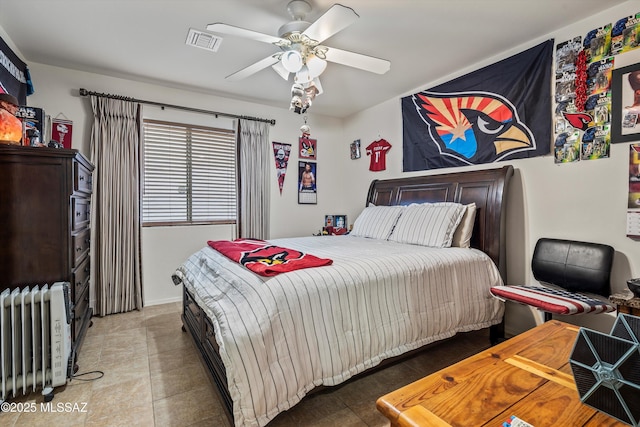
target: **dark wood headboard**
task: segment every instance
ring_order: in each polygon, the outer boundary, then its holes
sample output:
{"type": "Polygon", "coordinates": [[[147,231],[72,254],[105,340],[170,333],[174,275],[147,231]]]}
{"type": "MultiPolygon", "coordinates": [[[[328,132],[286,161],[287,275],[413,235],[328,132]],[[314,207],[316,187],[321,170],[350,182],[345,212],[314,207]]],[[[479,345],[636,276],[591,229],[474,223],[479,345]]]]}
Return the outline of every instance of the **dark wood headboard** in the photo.
{"type": "Polygon", "coordinates": [[[413,203],[436,202],[446,201],[466,204],[475,202],[477,211],[471,246],[481,250],[489,255],[498,267],[503,279],[506,283],[505,229],[506,191],[508,183],[514,172],[513,166],[508,165],[501,168],[470,171],[403,178],[380,180],[375,180],[371,183],[366,204],[372,203],[376,205],[407,205],[413,203]]]}

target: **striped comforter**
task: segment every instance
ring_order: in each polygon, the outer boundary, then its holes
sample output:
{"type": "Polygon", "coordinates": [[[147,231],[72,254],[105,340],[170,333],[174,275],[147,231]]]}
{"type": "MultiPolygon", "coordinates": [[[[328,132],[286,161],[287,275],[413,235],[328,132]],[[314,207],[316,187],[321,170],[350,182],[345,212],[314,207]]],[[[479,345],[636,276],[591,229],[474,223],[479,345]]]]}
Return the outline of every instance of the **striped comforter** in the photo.
{"type": "Polygon", "coordinates": [[[485,328],[500,321],[504,305],[491,295],[489,289],[502,283],[498,270],[488,256],[475,249],[447,248],[439,249],[350,236],[327,236],[270,240],[275,244],[334,260],[333,265],[299,270],[268,278],[256,275],[207,246],[194,254],[175,272],[213,322],[221,357],[227,370],[228,386],[234,405],[235,426],[263,426],[278,414],[296,404],[313,388],[320,385],[336,385],[388,358],[453,335],[458,332],[485,328]]]}

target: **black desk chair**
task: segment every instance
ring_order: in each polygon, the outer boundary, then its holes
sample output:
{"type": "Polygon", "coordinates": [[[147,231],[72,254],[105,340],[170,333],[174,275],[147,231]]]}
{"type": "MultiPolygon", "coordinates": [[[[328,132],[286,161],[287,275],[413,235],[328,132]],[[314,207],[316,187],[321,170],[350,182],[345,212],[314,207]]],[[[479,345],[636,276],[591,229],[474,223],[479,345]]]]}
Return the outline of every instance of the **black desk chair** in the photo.
{"type": "Polygon", "coordinates": [[[531,265],[534,278],[541,284],[532,286],[497,286],[491,288],[491,293],[497,297],[535,307],[544,312],[544,321],[551,320],[553,314],[568,315],[590,313],[602,313],[615,311],[615,307],[608,302],[610,291],[610,274],[613,260],[614,248],[608,245],[594,243],[546,238],[540,238],[536,244],[531,265]],[[598,296],[606,297],[600,300],[598,296]]]}

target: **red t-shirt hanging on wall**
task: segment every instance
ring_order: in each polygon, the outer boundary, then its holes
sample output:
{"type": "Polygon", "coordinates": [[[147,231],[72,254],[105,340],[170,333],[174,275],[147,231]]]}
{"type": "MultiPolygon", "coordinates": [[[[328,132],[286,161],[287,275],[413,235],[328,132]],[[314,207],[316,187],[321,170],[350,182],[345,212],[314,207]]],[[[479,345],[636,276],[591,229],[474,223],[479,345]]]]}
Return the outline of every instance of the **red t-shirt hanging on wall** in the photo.
{"type": "Polygon", "coordinates": [[[366,154],[371,156],[369,171],[382,171],[386,169],[386,154],[388,150],[392,147],[390,143],[384,139],[380,139],[369,144],[366,148],[366,154]]]}

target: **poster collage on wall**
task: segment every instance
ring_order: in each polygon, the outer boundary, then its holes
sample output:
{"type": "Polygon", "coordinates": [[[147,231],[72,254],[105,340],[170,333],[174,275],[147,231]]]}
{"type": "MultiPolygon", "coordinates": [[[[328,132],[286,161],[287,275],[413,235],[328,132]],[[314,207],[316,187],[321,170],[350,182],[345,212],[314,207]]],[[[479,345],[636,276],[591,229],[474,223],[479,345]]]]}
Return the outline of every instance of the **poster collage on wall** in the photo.
{"type": "MultiPolygon", "coordinates": [[[[299,146],[298,157],[298,204],[317,204],[317,189],[316,185],[317,167],[316,161],[317,145],[317,140],[310,138],[310,130],[305,117],[305,123],[301,128],[302,135],[298,139],[299,146]]],[[[277,142],[273,141],[272,148],[275,162],[277,178],[280,194],[282,194],[286,173],[290,158],[292,148],[292,144],[277,142]]]]}
{"type": "Polygon", "coordinates": [[[554,163],[568,163],[605,158],[609,158],[611,139],[611,92],[612,72],[614,68],[615,56],[640,47],[640,13],[619,19],[615,24],[608,24],[588,32],[584,37],[578,36],[570,40],[559,43],[556,47],[555,103],[554,124],[554,163]]]}
{"type": "Polygon", "coordinates": [[[317,204],[317,189],[316,185],[317,169],[317,163],[310,160],[316,160],[317,140],[309,138],[309,134],[303,132],[303,134],[299,139],[299,151],[298,174],[298,204],[317,204]]]}

